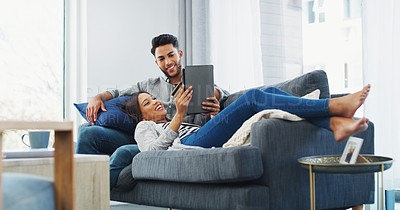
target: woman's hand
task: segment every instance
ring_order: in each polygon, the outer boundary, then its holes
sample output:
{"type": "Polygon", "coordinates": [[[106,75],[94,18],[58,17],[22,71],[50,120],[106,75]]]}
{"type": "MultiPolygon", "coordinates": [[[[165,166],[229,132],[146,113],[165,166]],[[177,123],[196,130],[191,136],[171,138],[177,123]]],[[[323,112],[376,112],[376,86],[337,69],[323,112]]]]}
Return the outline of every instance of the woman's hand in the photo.
{"type": "Polygon", "coordinates": [[[182,117],[186,116],[187,111],[189,102],[190,102],[192,97],[193,91],[191,86],[186,90],[184,90],[184,85],[182,84],[178,93],[174,96],[175,98],[175,102],[177,110],[177,113],[175,114],[179,114],[182,117]]]}
{"type": "Polygon", "coordinates": [[[184,85],[182,84],[178,93],[174,96],[175,98],[175,102],[177,110],[177,111],[169,126],[171,129],[178,133],[179,128],[182,123],[184,118],[186,115],[188,107],[189,102],[190,102],[192,97],[193,91],[191,86],[186,90],[184,90],[184,85]]]}

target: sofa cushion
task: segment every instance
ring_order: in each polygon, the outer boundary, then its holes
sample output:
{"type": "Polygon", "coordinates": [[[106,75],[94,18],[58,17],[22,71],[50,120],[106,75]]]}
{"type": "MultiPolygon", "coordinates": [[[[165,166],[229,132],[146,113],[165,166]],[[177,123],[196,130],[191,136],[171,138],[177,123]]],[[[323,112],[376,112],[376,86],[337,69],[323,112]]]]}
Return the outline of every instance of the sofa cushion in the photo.
{"type": "Polygon", "coordinates": [[[136,155],[132,162],[132,175],[134,179],[163,180],[163,181],[216,183],[235,182],[257,179],[262,175],[263,171],[260,152],[258,148],[247,146],[245,147],[219,148],[191,150],[169,151],[150,151],[142,152],[136,155]]]}
{"type": "MultiPolygon", "coordinates": [[[[273,85],[262,86],[256,88],[263,90],[269,87],[275,87],[288,93],[300,97],[310,93],[318,88],[320,91],[320,99],[325,98],[329,98],[330,95],[329,90],[329,86],[327,77],[326,73],[322,70],[316,70],[284,82],[273,85]]],[[[246,92],[249,90],[244,90],[232,94],[227,97],[224,101],[221,101],[221,107],[222,109],[226,107],[246,92]]]]}
{"type": "Polygon", "coordinates": [[[50,179],[34,175],[27,174],[13,173],[3,173],[2,176],[3,209],[12,210],[32,210],[55,209],[55,202],[54,187],[53,183],[50,179]]]}
{"type": "MultiPolygon", "coordinates": [[[[124,102],[130,98],[130,96],[124,96],[118,97],[104,102],[105,107],[108,112],[104,112],[100,109],[97,116],[97,120],[95,123],[95,125],[112,128],[120,130],[130,134],[133,134],[136,126],[136,122],[127,114],[120,109],[120,107],[124,102]]],[[[87,121],[86,112],[86,108],[89,103],[82,103],[78,104],[74,103],[75,106],[83,118],[87,121]]]]}

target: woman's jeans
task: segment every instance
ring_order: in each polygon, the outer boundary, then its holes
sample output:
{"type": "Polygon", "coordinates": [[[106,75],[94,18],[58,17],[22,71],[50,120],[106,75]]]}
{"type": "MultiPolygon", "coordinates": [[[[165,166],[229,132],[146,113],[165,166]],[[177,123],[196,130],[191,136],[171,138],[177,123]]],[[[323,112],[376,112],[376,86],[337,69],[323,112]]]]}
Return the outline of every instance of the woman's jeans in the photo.
{"type": "Polygon", "coordinates": [[[209,121],[196,132],[182,139],[181,142],[186,145],[199,146],[207,148],[216,147],[221,147],[240,127],[243,123],[255,114],[266,109],[279,109],[296,115],[306,119],[317,126],[329,129],[330,114],[328,109],[329,99],[320,99],[318,100],[306,99],[293,96],[276,88],[271,87],[263,91],[262,90],[254,89],[250,90],[240,97],[209,121]]]}
{"type": "Polygon", "coordinates": [[[111,155],[110,160],[110,191],[116,185],[120,172],[127,166],[131,164],[132,162],[133,157],[140,152],[137,145],[135,144],[131,144],[129,145],[125,145],[120,147],[111,155]]]}

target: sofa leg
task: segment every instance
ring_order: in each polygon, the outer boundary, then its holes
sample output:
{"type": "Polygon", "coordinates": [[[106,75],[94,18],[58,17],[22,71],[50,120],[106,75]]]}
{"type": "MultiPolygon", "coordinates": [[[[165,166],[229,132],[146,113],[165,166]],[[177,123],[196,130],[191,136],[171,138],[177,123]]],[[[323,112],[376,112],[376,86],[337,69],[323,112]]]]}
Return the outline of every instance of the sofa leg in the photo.
{"type": "Polygon", "coordinates": [[[352,210],[363,210],[363,205],[359,205],[361,206],[356,206],[352,207],[352,210]]]}
{"type": "Polygon", "coordinates": [[[168,210],[174,210],[172,208],[168,208],[168,210]]]}

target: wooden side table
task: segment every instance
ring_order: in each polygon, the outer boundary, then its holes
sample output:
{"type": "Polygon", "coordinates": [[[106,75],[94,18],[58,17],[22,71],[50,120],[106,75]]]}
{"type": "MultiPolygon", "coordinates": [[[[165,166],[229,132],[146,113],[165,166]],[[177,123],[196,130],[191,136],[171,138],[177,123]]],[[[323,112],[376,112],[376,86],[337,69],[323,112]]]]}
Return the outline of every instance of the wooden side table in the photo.
{"type": "Polygon", "coordinates": [[[383,210],[383,171],[388,169],[392,166],[393,160],[392,158],[370,155],[363,155],[362,157],[368,161],[364,163],[348,164],[341,164],[339,163],[341,156],[339,155],[326,155],[324,156],[312,156],[300,158],[299,157],[298,161],[304,169],[309,170],[310,186],[310,210],[316,210],[315,199],[315,173],[348,174],[364,173],[368,173],[381,172],[381,183],[382,187],[381,192],[381,197],[379,197],[379,177],[377,183],[378,196],[377,200],[377,204],[378,210],[380,202],[383,210]]]}
{"type": "MultiPolygon", "coordinates": [[[[109,170],[109,156],[105,155],[97,155],[75,154],[74,157],[74,165],[75,171],[74,176],[76,193],[75,194],[76,209],[81,210],[87,209],[106,210],[110,210],[109,170]]],[[[54,178],[54,158],[50,157],[44,158],[25,158],[3,159],[3,172],[11,172],[33,174],[50,178],[54,178]]]]}
{"type": "MultiPolygon", "coordinates": [[[[74,170],[74,160],[73,156],[74,152],[73,139],[73,122],[38,122],[16,121],[0,121],[0,150],[1,148],[3,131],[8,130],[23,130],[32,129],[55,130],[55,141],[54,145],[55,149],[54,156],[54,175],[55,197],[56,210],[68,209],[75,210],[75,193],[74,170]]],[[[0,172],[3,172],[2,160],[0,163],[0,172]]],[[[0,175],[0,194],[2,194],[1,177],[0,175]]],[[[0,196],[0,206],[2,206],[2,196],[0,196]]]]}

